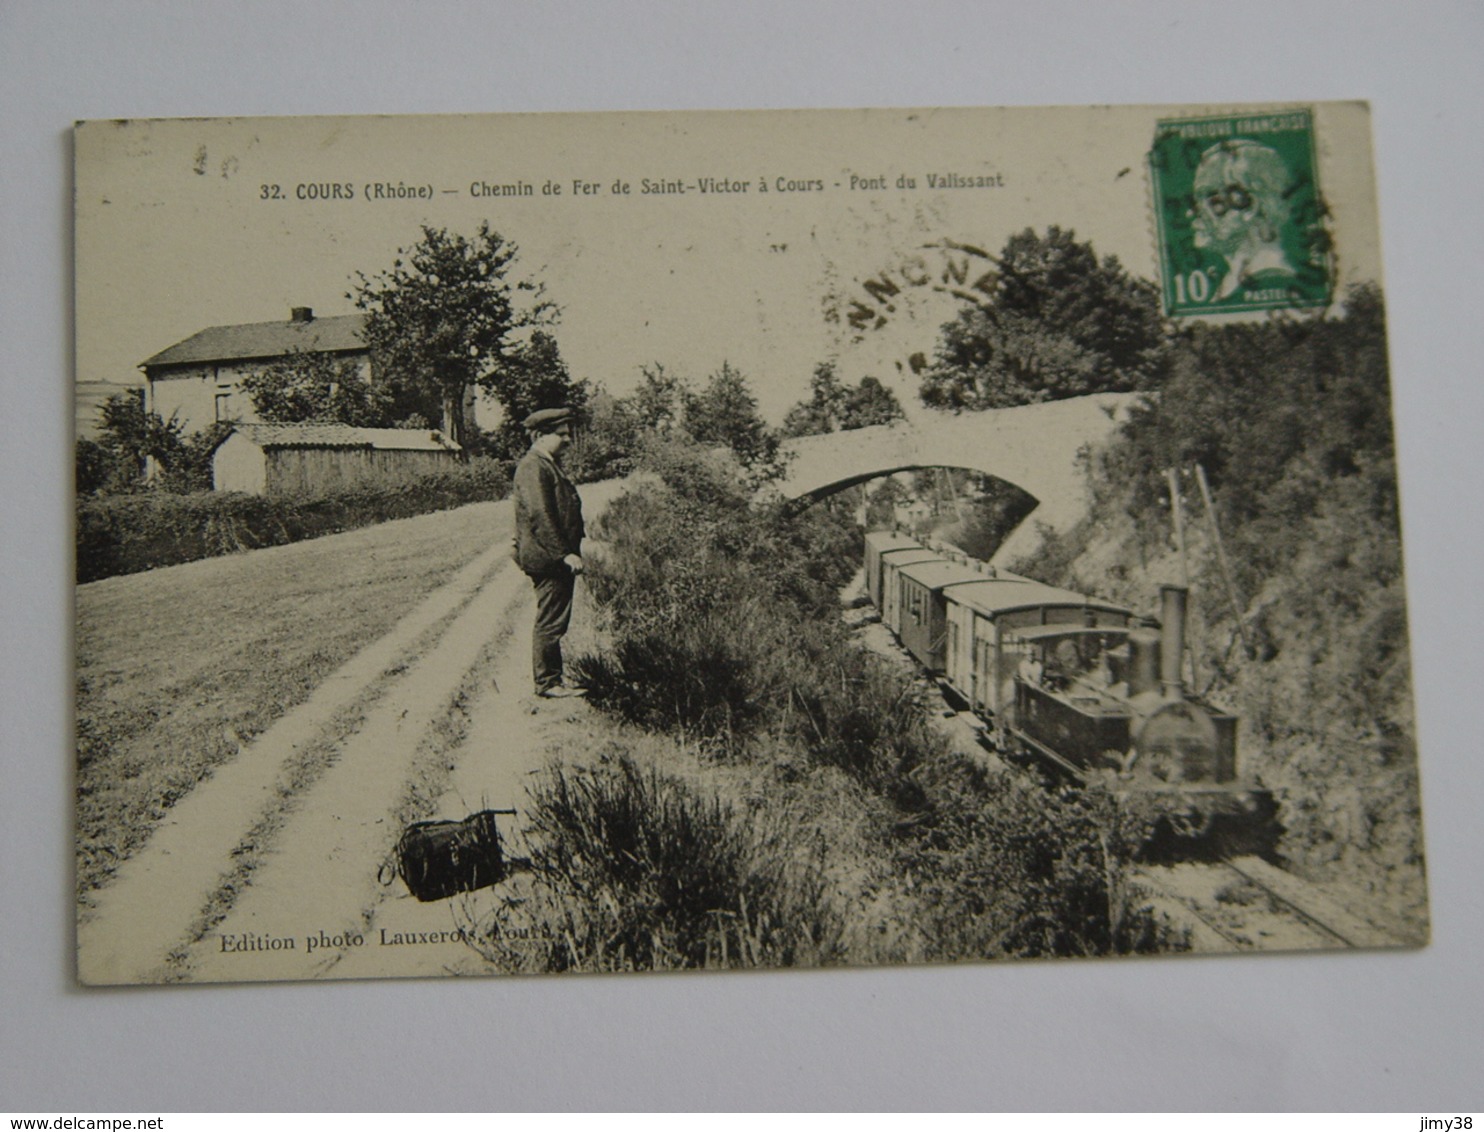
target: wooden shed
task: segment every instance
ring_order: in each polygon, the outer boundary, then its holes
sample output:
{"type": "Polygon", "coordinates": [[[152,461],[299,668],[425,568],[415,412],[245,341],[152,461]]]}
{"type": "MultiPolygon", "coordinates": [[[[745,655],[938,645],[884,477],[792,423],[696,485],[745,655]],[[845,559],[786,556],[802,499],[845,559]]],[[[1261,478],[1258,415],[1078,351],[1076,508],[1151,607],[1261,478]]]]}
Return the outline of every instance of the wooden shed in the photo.
{"type": "Polygon", "coordinates": [[[399,482],[456,465],[461,448],[437,430],[361,428],[335,424],[238,424],[213,455],[213,485],[216,490],[265,494],[292,493],[316,495],[363,481],[399,482]]]}

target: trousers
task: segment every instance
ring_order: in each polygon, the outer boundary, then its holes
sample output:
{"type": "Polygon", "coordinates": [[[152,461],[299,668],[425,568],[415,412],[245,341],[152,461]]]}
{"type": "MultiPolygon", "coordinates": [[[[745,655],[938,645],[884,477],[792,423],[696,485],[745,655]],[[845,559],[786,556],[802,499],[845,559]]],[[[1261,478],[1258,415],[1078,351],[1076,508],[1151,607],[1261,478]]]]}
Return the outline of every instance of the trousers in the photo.
{"type": "Polygon", "coordinates": [[[569,627],[573,604],[576,576],[569,572],[564,575],[543,575],[533,577],[537,600],[536,614],[532,638],[532,655],[535,690],[539,693],[562,683],[563,667],[561,640],[569,627]]]}

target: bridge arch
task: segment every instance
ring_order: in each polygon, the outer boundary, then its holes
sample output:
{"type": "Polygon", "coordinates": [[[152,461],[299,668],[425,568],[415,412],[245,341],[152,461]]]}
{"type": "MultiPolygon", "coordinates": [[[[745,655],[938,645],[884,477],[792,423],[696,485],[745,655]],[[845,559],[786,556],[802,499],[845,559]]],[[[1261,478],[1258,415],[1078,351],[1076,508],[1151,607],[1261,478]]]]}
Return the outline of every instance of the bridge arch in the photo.
{"type": "Polygon", "coordinates": [[[963,468],[1009,482],[1037,500],[1031,532],[1024,523],[996,557],[1022,554],[1034,546],[1040,525],[1062,532],[1087,515],[1089,500],[1082,453],[1109,441],[1141,394],[1100,394],[1073,399],[956,415],[930,414],[919,420],[795,439],[784,443],[789,471],[779,486],[784,496],[804,505],[848,486],[900,471],[939,467],[963,468]]]}

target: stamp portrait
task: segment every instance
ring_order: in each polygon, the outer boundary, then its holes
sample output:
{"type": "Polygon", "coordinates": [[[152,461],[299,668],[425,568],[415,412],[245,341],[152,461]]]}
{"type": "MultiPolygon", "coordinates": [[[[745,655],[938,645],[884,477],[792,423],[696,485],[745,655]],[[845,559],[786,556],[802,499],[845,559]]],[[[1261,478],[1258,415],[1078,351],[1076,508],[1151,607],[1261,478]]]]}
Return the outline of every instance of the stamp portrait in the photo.
{"type": "Polygon", "coordinates": [[[1165,310],[1173,316],[1325,306],[1332,297],[1333,267],[1324,206],[1317,179],[1312,114],[1307,110],[1272,114],[1160,120],[1150,158],[1165,310]]]}

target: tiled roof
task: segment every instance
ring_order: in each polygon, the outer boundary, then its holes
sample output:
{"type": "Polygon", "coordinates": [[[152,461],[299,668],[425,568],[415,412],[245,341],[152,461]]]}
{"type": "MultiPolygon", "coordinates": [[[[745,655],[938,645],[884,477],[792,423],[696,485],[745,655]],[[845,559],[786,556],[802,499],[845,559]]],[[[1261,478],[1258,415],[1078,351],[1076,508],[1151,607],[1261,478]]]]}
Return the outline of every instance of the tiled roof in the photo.
{"type": "Polygon", "coordinates": [[[357,314],[298,321],[291,320],[211,327],[203,330],[140,363],[144,367],[151,367],[280,357],[296,350],[308,352],[335,352],[365,350],[366,346],[361,337],[367,315],[357,314]]]}
{"type": "Polygon", "coordinates": [[[246,423],[236,425],[233,430],[261,448],[310,447],[315,448],[364,448],[393,450],[460,451],[459,447],[437,430],[409,429],[361,428],[337,424],[277,424],[246,423]]]}

